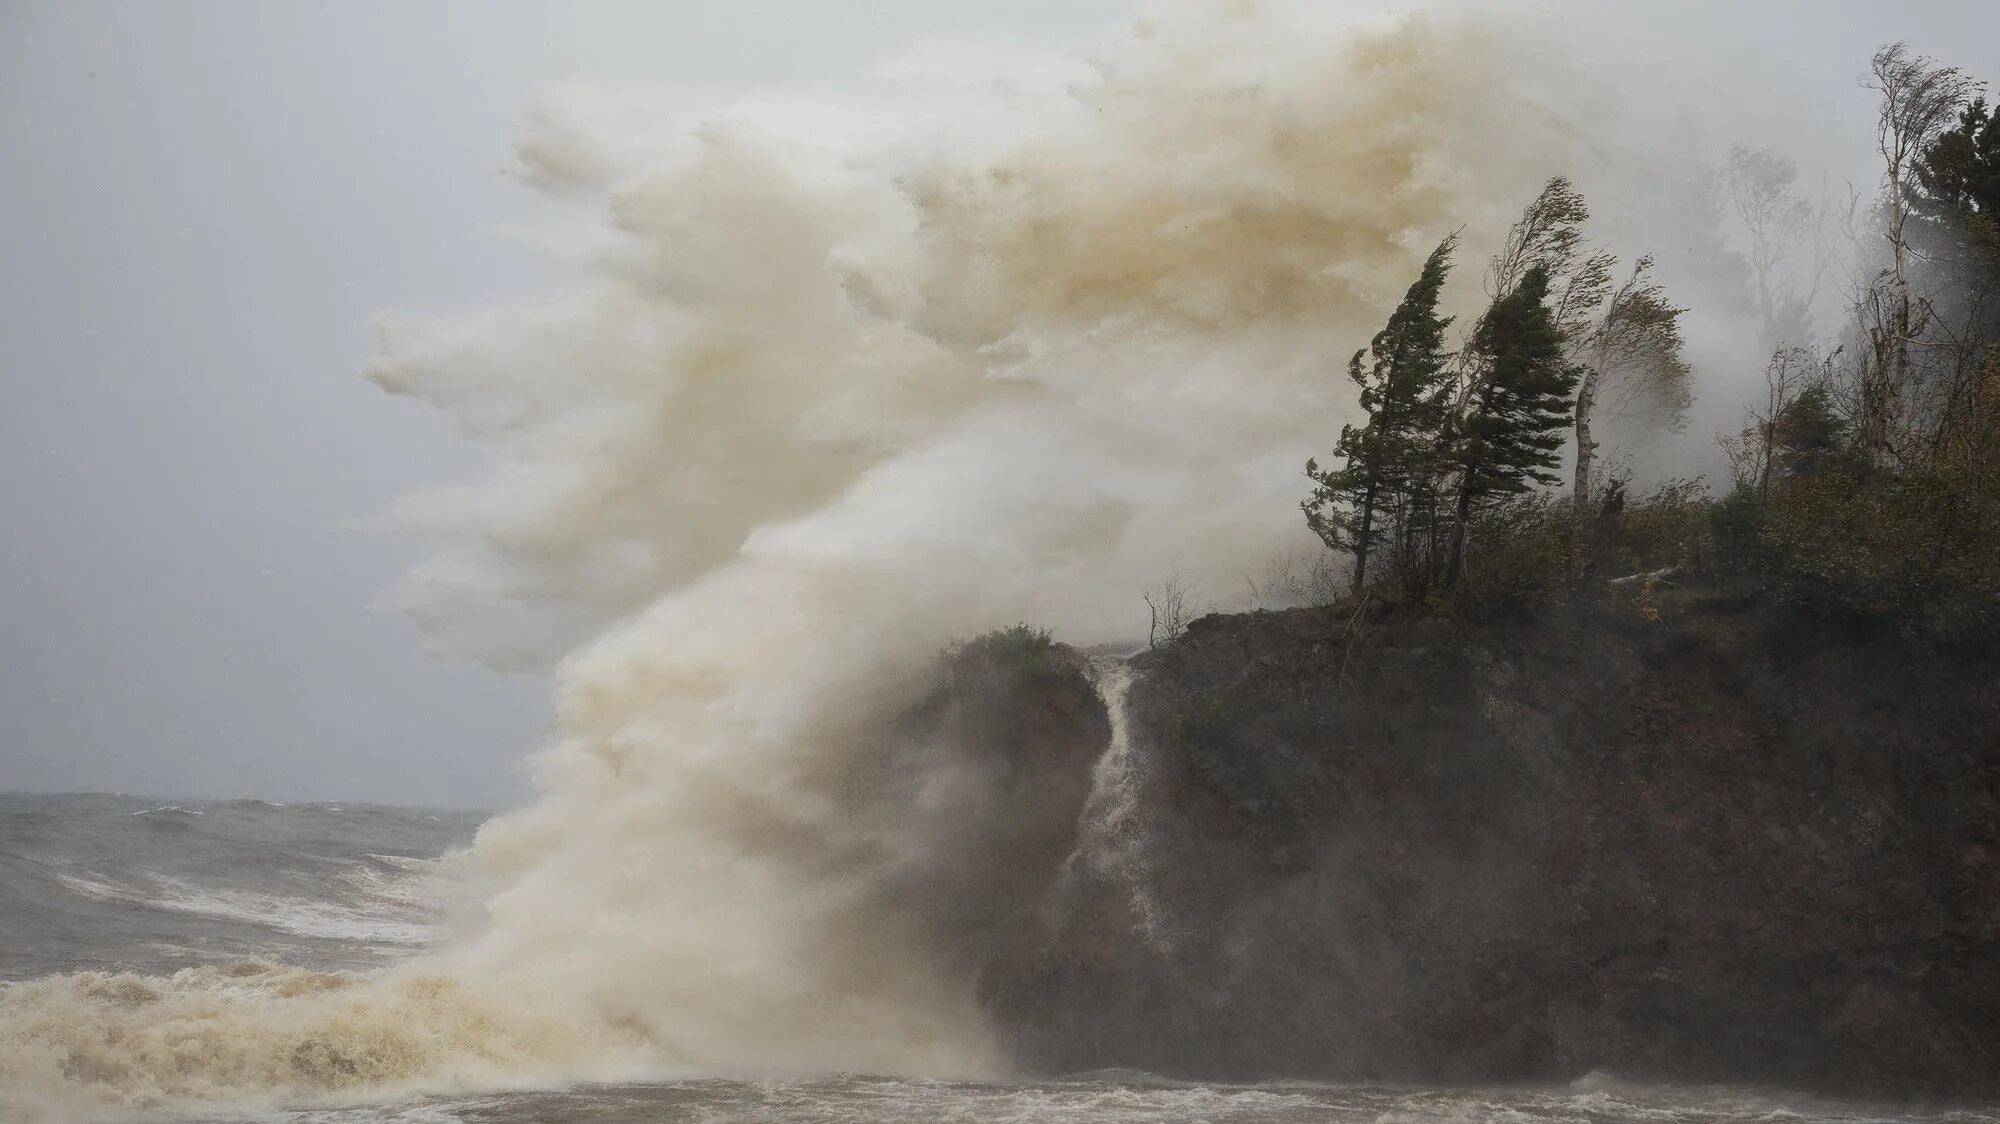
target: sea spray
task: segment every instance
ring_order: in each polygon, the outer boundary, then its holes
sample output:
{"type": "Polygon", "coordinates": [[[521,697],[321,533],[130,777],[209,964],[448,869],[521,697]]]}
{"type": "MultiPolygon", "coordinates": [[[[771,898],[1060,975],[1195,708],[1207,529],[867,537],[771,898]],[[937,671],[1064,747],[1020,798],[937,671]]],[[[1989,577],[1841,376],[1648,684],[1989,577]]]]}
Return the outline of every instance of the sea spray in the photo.
{"type": "MultiPolygon", "coordinates": [[[[902,911],[883,908],[867,843],[892,825],[858,816],[852,794],[882,716],[909,701],[945,641],[1023,619],[1052,622],[1082,643],[1130,634],[1137,590],[1173,560],[1192,585],[1228,588],[1257,560],[1299,544],[1297,465],[1324,446],[1352,405],[1335,371],[1440,236],[1464,225],[1472,253],[1566,157],[1574,138],[1531,85],[1543,68],[1529,36],[1467,15],[1345,27],[1300,5],[1230,5],[1222,15],[1165,14],[1097,52],[933,102],[906,87],[813,111],[758,101],[675,124],[659,144],[555,113],[522,142],[527,180],[562,198],[601,200],[605,217],[574,296],[437,326],[387,325],[375,381],[444,408],[498,457],[492,480],[411,500],[402,516],[446,544],[403,594],[440,646],[516,666],[559,654],[556,734],[535,762],[540,798],[485,827],[465,862],[492,891],[483,928],[462,942],[377,974],[345,976],[258,965],[154,979],[89,974],[10,985],[0,996],[0,1096],[132,1104],[665,1074],[858,1071],[970,1075],[1005,1069],[963,963],[902,911]]],[[[1100,829],[1127,831],[1132,809],[1111,801],[1100,829]]]]}
{"type": "Polygon", "coordinates": [[[1096,59],[1090,79],[1059,90],[1005,92],[992,137],[950,137],[950,123],[813,120],[813,131],[754,106],[705,120],[682,152],[566,185],[609,194],[614,228],[593,293],[473,335],[392,337],[376,375],[386,386],[439,400],[495,445],[508,465],[493,486],[432,510],[482,513],[423,603],[446,641],[480,642],[518,616],[513,604],[568,606],[599,636],[561,666],[557,740],[538,762],[546,796],[484,832],[475,853],[499,884],[487,930],[455,956],[475,980],[530,970],[581,1011],[657,1043],[665,1062],[704,1071],[853,1069],[962,1074],[1000,1067],[963,966],[907,916],[875,907],[876,868],[836,861],[882,831],[846,793],[877,717],[904,700],[945,641],[1019,619],[1054,621],[1085,642],[1128,631],[1134,590],[1175,556],[1191,580],[1221,587],[1248,558],[1297,542],[1296,469],[1346,410],[1344,389],[1325,373],[1442,231],[1513,208],[1539,181],[1562,142],[1495,102],[1491,28],[1453,21],[1336,29],[1273,16],[1159,21],[1096,59]]]}

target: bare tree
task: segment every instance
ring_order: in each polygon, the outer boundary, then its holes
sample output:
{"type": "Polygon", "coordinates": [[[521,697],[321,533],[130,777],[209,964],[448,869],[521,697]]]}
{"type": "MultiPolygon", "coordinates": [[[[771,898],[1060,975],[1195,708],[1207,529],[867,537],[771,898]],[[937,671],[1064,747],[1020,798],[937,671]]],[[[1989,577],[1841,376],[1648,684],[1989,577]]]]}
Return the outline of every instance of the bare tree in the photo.
{"type": "Polygon", "coordinates": [[[1176,571],[1171,570],[1157,586],[1142,590],[1142,597],[1149,610],[1149,648],[1173,641],[1184,632],[1188,624],[1198,613],[1194,606],[1191,590],[1184,584],[1176,571]]]}
{"type": "Polygon", "coordinates": [[[1909,193],[1916,160],[1952,122],[1977,85],[1959,71],[1914,53],[1900,41],[1877,50],[1862,85],[1880,94],[1876,145],[1883,162],[1884,231],[1891,263],[1872,296],[1860,303],[1872,353],[1862,369],[1857,418],[1857,436],[1863,451],[1878,457],[1888,454],[1897,400],[1911,380],[1911,348],[1929,322],[1929,303],[1913,294],[1911,279],[1912,252],[1908,235],[1909,193]]]}
{"type": "Polygon", "coordinates": [[[1324,607],[1338,601],[1350,584],[1341,570],[1336,555],[1326,551],[1315,550],[1306,552],[1290,551],[1274,555],[1267,560],[1260,577],[1244,577],[1250,592],[1250,608],[1324,607]]]}
{"type": "Polygon", "coordinates": [[[1774,349],[1806,343],[1812,311],[1825,276],[1825,202],[1811,203],[1796,193],[1797,168],[1790,159],[1770,149],[1753,149],[1740,145],[1732,146],[1722,172],[1722,190],[1749,241],[1746,260],[1750,270],[1758,319],[1767,345],[1774,349]]]}
{"type": "Polygon", "coordinates": [[[1781,427],[1790,407],[1808,387],[1827,384],[1837,353],[1823,357],[1812,347],[1795,346],[1776,350],[1765,370],[1767,394],[1764,404],[1746,409],[1745,425],[1736,437],[1719,439],[1738,487],[1752,488],[1760,499],[1767,499],[1776,467],[1781,427]]]}
{"type": "Polygon", "coordinates": [[[1576,443],[1573,502],[1580,518],[1585,517],[1592,503],[1592,470],[1598,446],[1591,433],[1599,397],[1609,387],[1617,390],[1612,409],[1617,416],[1645,414],[1672,429],[1681,425],[1692,398],[1689,367],[1684,358],[1680,318],[1686,310],[1673,305],[1652,273],[1654,259],[1649,255],[1639,258],[1625,282],[1604,301],[1601,315],[1572,349],[1582,369],[1574,413],[1576,443]]]}

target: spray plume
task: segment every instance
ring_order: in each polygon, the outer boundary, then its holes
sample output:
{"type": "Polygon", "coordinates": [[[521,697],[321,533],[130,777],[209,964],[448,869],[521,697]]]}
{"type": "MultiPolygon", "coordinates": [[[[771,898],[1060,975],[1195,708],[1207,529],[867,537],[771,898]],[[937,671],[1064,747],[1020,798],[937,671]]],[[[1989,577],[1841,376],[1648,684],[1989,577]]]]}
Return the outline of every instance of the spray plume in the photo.
{"type": "Polygon", "coordinates": [[[1344,24],[1297,9],[1236,3],[1220,14],[1165,13],[1088,59],[1040,60],[986,82],[933,81],[907,68],[850,103],[750,101],[642,129],[588,98],[553,104],[533,121],[519,153],[529,183],[603,212],[574,296],[452,323],[388,328],[374,380],[443,408],[497,455],[491,481],[414,498],[401,514],[446,545],[403,592],[439,646],[516,666],[559,656],[556,735],[535,763],[540,799],[489,824],[462,863],[490,893],[483,922],[460,942],[383,973],[348,977],[254,964],[156,979],[86,973],[13,985],[0,995],[0,1088],[92,1103],[332,1093],[670,1074],[841,1070],[968,1075],[1003,1069],[964,969],[909,910],[882,908],[882,865],[927,845],[908,808],[857,814],[851,794],[881,716],[908,702],[946,640],[1025,618],[1085,643],[1133,635],[1138,589],[1172,566],[1199,588],[1228,589],[1262,559],[1300,544],[1298,465],[1325,445],[1352,404],[1335,373],[1444,233],[1464,226],[1476,253],[1569,155],[1575,137],[1522,76],[1550,72],[1522,33],[1467,15],[1344,24]]]}

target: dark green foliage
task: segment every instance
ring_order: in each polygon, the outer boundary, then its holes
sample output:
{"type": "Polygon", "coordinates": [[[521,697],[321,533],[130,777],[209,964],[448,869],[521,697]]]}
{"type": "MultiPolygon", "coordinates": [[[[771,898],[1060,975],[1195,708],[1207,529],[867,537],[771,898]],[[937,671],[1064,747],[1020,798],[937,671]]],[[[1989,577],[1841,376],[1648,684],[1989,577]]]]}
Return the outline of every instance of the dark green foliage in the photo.
{"type": "Polygon", "coordinates": [[[1818,475],[1830,469],[1843,454],[1846,424],[1834,411],[1828,389],[1824,384],[1812,384],[1780,410],[1772,425],[1773,462],[1783,476],[1818,475]]]}
{"type": "MultiPolygon", "coordinates": [[[[1307,465],[1317,488],[1303,506],[1310,526],[1332,547],[1354,553],[1356,589],[1378,573],[1376,604],[1438,607],[1476,615],[1529,610],[1557,590],[1619,578],[1673,580],[1654,571],[1701,570],[1767,588],[1822,615],[2000,650],[2000,116],[1970,93],[1977,84],[1896,44],[1875,54],[1870,85],[1884,95],[1878,145],[1888,167],[1882,220],[1894,262],[1855,294],[1849,344],[1826,351],[1802,341],[1779,349],[1766,372],[1767,396],[1725,442],[1737,487],[1717,501],[1694,482],[1675,480],[1638,497],[1593,476],[1592,411],[1675,424],[1690,400],[1679,309],[1639,259],[1622,288],[1612,284],[1613,259],[1584,241],[1587,205],[1567,179],[1552,179],[1511,230],[1486,277],[1494,300],[1448,372],[1438,305],[1452,243],[1441,246],[1381,334],[1349,364],[1368,421],[1341,432],[1337,469],[1307,465]],[[1579,434],[1569,503],[1540,490],[1556,484],[1571,423],[1579,434]]],[[[1759,317],[1772,330],[1795,299],[1783,270],[1786,241],[1814,223],[1813,209],[1790,193],[1794,174],[1783,158],[1744,150],[1732,156],[1733,199],[1758,251],[1759,317]]]]}
{"type": "Polygon", "coordinates": [[[1482,319],[1471,343],[1482,373],[1450,435],[1452,459],[1459,472],[1457,525],[1447,585],[1455,585],[1463,570],[1465,542],[1473,515],[1495,499],[1528,491],[1533,484],[1553,485],[1572,411],[1579,370],[1565,360],[1562,334],[1547,304],[1549,273],[1537,264],[1526,271],[1518,287],[1496,300],[1482,319]]]}
{"type": "Polygon", "coordinates": [[[1709,507],[1710,536],[1715,545],[1717,565],[1726,571],[1743,573],[1760,571],[1765,563],[1765,552],[1761,538],[1768,502],[1755,487],[1740,484],[1709,507]]]}
{"type": "Polygon", "coordinates": [[[1355,558],[1353,585],[1358,589],[1365,583],[1368,560],[1392,514],[1401,517],[1409,511],[1412,490],[1434,462],[1449,391],[1443,335],[1451,320],[1436,313],[1439,296],[1448,273],[1456,238],[1448,238],[1432,252],[1420,275],[1369,348],[1356,352],[1349,363],[1349,376],[1360,389],[1360,405],[1367,417],[1365,424],[1344,426],[1333,452],[1341,467],[1324,467],[1309,459],[1305,471],[1317,487],[1301,505],[1310,528],[1332,549],[1351,551],[1355,558]],[[1372,364],[1363,365],[1372,350],[1372,364]]]}
{"type": "Polygon", "coordinates": [[[1529,611],[1566,584],[1574,552],[1571,544],[1575,523],[1571,504],[1546,491],[1506,497],[1473,511],[1467,536],[1478,548],[1465,558],[1451,605],[1474,620],[1529,611]]]}
{"type": "Polygon", "coordinates": [[[1755,559],[1786,599],[1820,611],[1861,621],[1898,622],[1915,631],[1953,643],[1990,647],[2000,642],[2000,504],[1956,491],[1948,482],[1932,476],[1858,472],[1846,464],[1818,475],[1793,477],[1778,484],[1762,514],[1755,559]]]}
{"type": "Polygon", "coordinates": [[[1560,482],[1556,474],[1579,372],[1564,360],[1562,340],[1547,303],[1548,273],[1539,266],[1530,268],[1519,287],[1493,304],[1474,336],[1473,349],[1487,364],[1486,374],[1472,395],[1471,405],[1456,432],[1456,453],[1467,478],[1461,487],[1475,498],[1527,491],[1532,483],[1551,485],[1560,482]]]}
{"type": "Polygon", "coordinates": [[[1060,670],[1060,664],[1055,658],[1055,646],[1050,632],[1023,624],[993,631],[953,645],[945,651],[946,666],[960,668],[977,665],[1005,675],[1027,677],[1046,676],[1060,670]]]}
{"type": "Polygon", "coordinates": [[[1958,126],[1939,135],[1915,165],[1917,190],[1913,192],[1912,207],[1925,217],[1939,220],[1975,216],[2000,221],[2000,116],[1993,113],[1982,97],[1963,108],[1958,126]]]}
{"type": "Polygon", "coordinates": [[[1947,322],[1962,321],[1972,329],[1955,328],[1953,335],[1985,337],[1953,341],[1977,347],[2000,339],[2000,118],[1983,99],[1975,99],[1961,111],[1956,127],[1941,132],[1914,162],[1911,207],[1921,229],[1913,231],[1913,243],[1923,250],[1923,271],[1940,291],[1930,297],[1935,314],[1947,322]]]}
{"type": "Polygon", "coordinates": [[[1859,454],[1824,382],[1810,384],[1778,409],[1769,424],[1745,432],[1763,447],[1751,450],[1771,468],[1768,478],[1745,477],[1729,495],[1710,505],[1709,520],[1719,565],[1728,572],[1757,575],[1782,599],[1817,613],[1875,627],[1892,626],[1945,642],[1989,648],[2000,642],[2000,474],[1992,470],[1991,450],[2000,446],[2000,413],[1982,409],[1983,393],[1969,394],[1957,430],[1970,444],[1941,443],[1925,461],[1903,465],[1878,465],[1859,454]]]}
{"type": "Polygon", "coordinates": [[[1600,517],[1598,572],[1610,577],[1674,567],[1710,568],[1715,562],[1716,550],[1711,520],[1715,503],[1700,480],[1670,480],[1643,494],[1626,500],[1617,510],[1600,517]]]}
{"type": "Polygon", "coordinates": [[[1623,482],[1613,481],[1593,498],[1594,521],[1579,525],[1572,499],[1541,491],[1509,496],[1474,512],[1468,536],[1478,549],[1469,554],[1451,605],[1458,613],[1476,620],[1530,611],[1569,587],[1579,572],[1603,579],[1679,567],[1706,568],[1713,564],[1715,549],[1711,521],[1712,502],[1699,481],[1669,481],[1643,494],[1627,497],[1623,482]],[[1578,565],[1587,558],[1597,564],[1594,573],[1578,565]]]}
{"type": "Polygon", "coordinates": [[[1760,575],[1780,597],[1816,612],[1876,626],[1892,625],[1933,639],[1988,649],[2000,644],[2000,474],[1994,453],[2000,450],[2000,357],[1995,357],[1969,385],[1950,418],[1954,424],[1923,460],[1901,465],[1877,465],[1859,454],[1824,382],[1811,384],[1789,400],[1753,438],[1767,442],[1773,477],[1763,486],[1749,479],[1713,507],[1712,523],[1722,564],[1735,571],[1760,575]]]}

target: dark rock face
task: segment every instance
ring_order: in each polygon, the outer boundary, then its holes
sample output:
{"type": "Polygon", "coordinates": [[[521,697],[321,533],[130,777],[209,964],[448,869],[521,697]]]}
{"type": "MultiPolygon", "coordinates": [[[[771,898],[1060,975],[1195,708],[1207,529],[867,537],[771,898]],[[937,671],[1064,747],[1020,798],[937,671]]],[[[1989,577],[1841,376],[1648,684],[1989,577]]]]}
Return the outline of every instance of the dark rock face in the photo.
{"type": "Polygon", "coordinates": [[[843,855],[833,871],[869,868],[886,899],[880,906],[912,919],[933,947],[976,976],[1034,955],[1045,930],[1034,919],[1075,846],[1077,824],[1090,791],[1092,766],[1109,742],[1109,725],[1082,654],[1024,629],[982,638],[948,654],[939,664],[937,681],[886,730],[868,740],[864,767],[842,770],[840,801],[856,811],[851,821],[874,825],[861,856],[843,855]]]}
{"type": "Polygon", "coordinates": [[[1282,1076],[1426,1082],[1570,1079],[1597,1068],[1635,1079],[1766,1082],[1834,1091],[1944,1095],[2000,1090],[2000,672],[1889,637],[1864,638],[1716,591],[1660,591],[1635,602],[1629,590],[1604,602],[1552,610],[1536,623],[1463,628],[1428,619],[1346,620],[1311,611],[1204,618],[1176,644],[1140,658],[1128,705],[1145,859],[1089,863],[1090,839],[1048,892],[1039,927],[988,962],[982,995],[1027,1067],[1054,1071],[1124,1066],[1219,1079],[1282,1076]]]}

